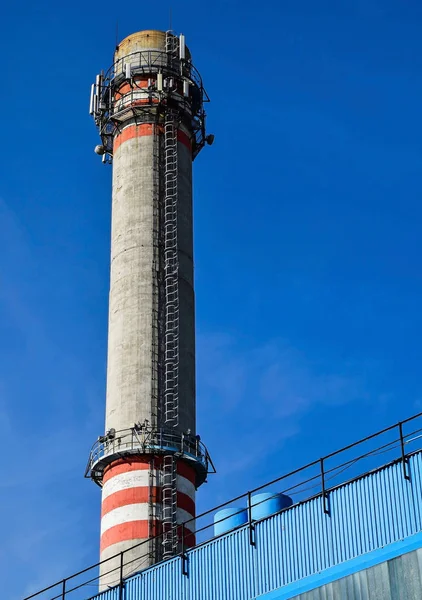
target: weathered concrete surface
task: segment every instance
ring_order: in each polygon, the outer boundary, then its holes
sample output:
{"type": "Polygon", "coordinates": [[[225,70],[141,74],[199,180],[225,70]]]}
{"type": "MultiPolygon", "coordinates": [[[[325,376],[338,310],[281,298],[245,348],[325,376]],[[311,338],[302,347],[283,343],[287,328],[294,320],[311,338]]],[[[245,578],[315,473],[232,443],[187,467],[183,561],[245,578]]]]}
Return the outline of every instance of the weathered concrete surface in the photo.
{"type": "MultiPolygon", "coordinates": [[[[157,425],[157,354],[158,285],[156,237],[154,233],[157,229],[157,196],[154,200],[154,177],[158,177],[158,171],[154,170],[153,157],[154,136],[143,136],[123,142],[115,153],[113,169],[113,186],[111,264],[109,311],[106,423],[106,429],[115,428],[118,432],[146,419],[153,425],[157,425]]],[[[179,175],[178,180],[179,309],[179,351],[180,355],[179,374],[179,430],[195,432],[195,315],[193,281],[192,184],[192,167],[191,152],[180,142],[178,148],[179,175]]]]}
{"type": "Polygon", "coordinates": [[[118,584],[120,579],[120,555],[115,558],[110,558],[125,550],[123,568],[123,577],[129,577],[137,572],[150,566],[155,561],[151,561],[148,551],[148,540],[133,540],[129,545],[125,542],[121,542],[117,543],[103,551],[101,555],[101,560],[111,559],[101,565],[100,570],[101,575],[100,582],[100,591],[118,584]],[[138,544],[139,542],[141,545],[132,549],[128,549],[138,544]]]}
{"type": "MultiPolygon", "coordinates": [[[[113,428],[117,431],[128,428],[147,419],[153,426],[163,426],[159,419],[158,402],[158,298],[159,268],[158,234],[159,172],[157,158],[158,139],[154,136],[141,136],[124,141],[115,152],[113,167],[113,187],[108,352],[106,417],[106,429],[113,428]]],[[[183,144],[178,143],[178,225],[179,271],[179,430],[195,432],[195,315],[193,282],[192,163],[190,150],[183,144]]],[[[148,544],[128,552],[124,559],[124,576],[155,563],[161,546],[159,541],[151,554],[148,544]]],[[[121,559],[117,558],[101,566],[101,590],[115,581],[121,559]]],[[[142,541],[135,538],[114,544],[101,553],[101,561],[142,541]]],[[[135,519],[142,520],[146,517],[140,513],[135,519]]],[[[158,478],[155,485],[161,485],[158,478]]]]}
{"type": "Polygon", "coordinates": [[[156,380],[153,373],[153,318],[156,313],[153,309],[157,293],[157,274],[154,268],[154,238],[153,153],[154,136],[143,136],[126,141],[118,148],[113,161],[113,186],[110,283],[106,412],[106,429],[115,428],[118,432],[146,419],[153,425],[156,412],[152,399],[156,397],[156,380]]]}
{"type": "MultiPolygon", "coordinates": [[[[159,332],[159,315],[163,316],[163,305],[159,295],[163,270],[159,231],[159,192],[164,186],[158,158],[161,134],[157,128],[154,135],[142,135],[136,138],[127,139],[118,146],[113,156],[113,184],[107,382],[106,417],[105,429],[124,430],[146,420],[154,427],[162,427],[164,423],[160,411],[159,392],[162,352],[162,336],[159,332]]],[[[178,431],[195,433],[195,325],[192,212],[192,159],[190,149],[178,142],[178,240],[179,262],[179,418],[178,431]]],[[[164,49],[166,36],[163,32],[145,31],[131,35],[120,44],[114,58],[122,60],[119,64],[141,60],[125,56],[143,49],[164,49]]],[[[161,552],[161,546],[145,543],[142,547],[126,552],[124,560],[124,576],[155,563],[161,552]]],[[[102,589],[115,584],[119,576],[120,558],[116,558],[100,567],[102,589]],[[114,572],[105,576],[112,568],[114,572]]],[[[101,561],[143,541],[134,535],[130,540],[113,543],[101,553],[101,561]]],[[[130,522],[136,523],[145,520],[144,506],[131,503],[130,522]]],[[[162,486],[161,475],[155,474],[155,486],[162,486]]],[[[149,517],[161,519],[158,507],[149,517]]],[[[118,520],[120,513],[115,512],[117,533],[121,524],[118,520]]],[[[130,119],[123,123],[125,127],[134,124],[130,119]]],[[[155,122],[155,115],[151,113],[151,123],[155,122]]],[[[110,522],[111,517],[107,515],[103,518],[110,522]]]]}
{"type": "Polygon", "coordinates": [[[194,286],[193,247],[192,177],[192,163],[191,152],[186,146],[179,142],[178,147],[178,192],[179,196],[178,223],[179,271],[179,325],[180,329],[179,350],[180,354],[179,371],[179,430],[186,432],[189,428],[194,435],[196,427],[195,376],[195,309],[194,286]]]}

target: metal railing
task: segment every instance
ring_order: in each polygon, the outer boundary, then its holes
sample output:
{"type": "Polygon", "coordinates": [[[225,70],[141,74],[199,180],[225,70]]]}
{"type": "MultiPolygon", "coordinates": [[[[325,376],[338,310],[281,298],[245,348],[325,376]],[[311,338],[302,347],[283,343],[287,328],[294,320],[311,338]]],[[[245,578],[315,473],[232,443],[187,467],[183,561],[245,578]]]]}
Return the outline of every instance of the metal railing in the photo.
{"type": "Polygon", "coordinates": [[[119,123],[129,115],[141,122],[145,119],[149,122],[155,115],[151,108],[155,109],[162,99],[173,95],[173,89],[159,91],[156,89],[146,90],[137,86],[136,77],[143,74],[150,75],[161,73],[165,79],[176,81],[180,82],[179,99],[179,111],[191,128],[195,144],[193,150],[194,159],[205,143],[205,122],[206,116],[203,104],[210,101],[208,95],[204,87],[200,73],[189,59],[173,58],[169,60],[168,52],[161,50],[144,50],[134,52],[120,58],[114,62],[104,75],[100,74],[95,90],[97,101],[93,114],[97,126],[106,152],[111,157],[113,153],[113,137],[119,130],[119,123]],[[182,90],[184,80],[189,82],[193,89],[191,94],[188,98],[184,97],[182,90]],[[116,97],[119,92],[119,88],[124,81],[130,81],[131,89],[116,97]],[[127,65],[131,74],[128,78],[127,65]]]}
{"type": "MultiPolygon", "coordinates": [[[[401,463],[403,478],[409,479],[408,464],[408,456],[422,450],[422,413],[418,413],[410,418],[386,428],[266,483],[177,526],[180,543],[180,576],[186,575],[190,548],[200,546],[214,537],[211,529],[215,525],[215,513],[224,508],[235,505],[241,511],[247,510],[250,544],[254,545],[254,525],[252,506],[258,506],[251,498],[257,492],[268,491],[276,495],[281,492],[293,498],[295,505],[320,497],[321,501],[321,511],[329,514],[330,510],[329,502],[330,492],[339,487],[364,476],[391,463],[401,463]],[[238,506],[243,502],[244,506],[238,506]]],[[[123,598],[124,581],[123,572],[127,573],[130,565],[130,576],[140,571],[140,565],[148,553],[148,539],[120,553],[87,568],[25,598],[24,600],[85,600],[96,595],[94,588],[100,583],[98,572],[99,566],[111,561],[109,565],[119,564],[106,572],[108,586],[115,585],[119,593],[117,597],[123,598]],[[125,554],[138,548],[140,554],[129,562],[125,561],[125,554]]],[[[160,541],[162,533],[154,538],[160,541]]],[[[226,519],[217,519],[220,523],[226,519]]]]}
{"type": "Polygon", "coordinates": [[[133,454],[152,454],[156,455],[173,454],[191,463],[194,468],[199,472],[199,476],[205,478],[207,473],[215,473],[214,465],[206,447],[200,440],[199,436],[178,432],[173,429],[154,429],[141,424],[128,429],[110,432],[96,441],[91,449],[84,477],[91,478],[100,485],[104,468],[118,456],[125,456],[133,454]]]}
{"type": "MultiPolygon", "coordinates": [[[[174,58],[170,65],[168,59],[168,55],[166,51],[152,50],[144,50],[131,53],[120,58],[112,64],[105,74],[105,79],[110,81],[120,76],[125,74],[125,65],[130,63],[133,74],[152,73],[162,70],[168,74],[177,77],[183,76],[191,80],[199,89],[203,90],[203,85],[202,78],[198,70],[190,60],[174,58]]],[[[204,89],[205,101],[209,101],[204,89]]]]}

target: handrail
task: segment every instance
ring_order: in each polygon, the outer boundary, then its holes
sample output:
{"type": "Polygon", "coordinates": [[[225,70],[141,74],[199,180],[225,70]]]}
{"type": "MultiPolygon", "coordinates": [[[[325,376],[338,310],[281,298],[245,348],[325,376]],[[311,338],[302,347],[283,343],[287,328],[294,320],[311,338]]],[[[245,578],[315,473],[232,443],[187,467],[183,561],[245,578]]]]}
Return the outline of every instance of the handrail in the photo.
{"type": "Polygon", "coordinates": [[[127,111],[133,111],[133,115],[137,120],[147,113],[151,119],[150,108],[161,102],[163,92],[156,89],[151,89],[149,94],[144,97],[145,91],[137,89],[135,93],[132,84],[140,74],[153,75],[160,72],[167,78],[179,82],[180,86],[186,81],[195,90],[187,99],[180,89],[177,98],[180,113],[189,125],[194,143],[192,154],[194,159],[206,142],[205,137],[205,121],[206,115],[203,104],[210,101],[198,69],[192,63],[190,59],[170,58],[166,50],[151,49],[147,50],[138,50],[116,60],[105,73],[99,76],[99,82],[95,87],[98,100],[98,105],[93,114],[96,124],[99,129],[103,145],[108,155],[113,156],[113,135],[118,131],[119,121],[123,115],[127,115],[127,111]],[[122,94],[121,103],[117,101],[115,96],[123,82],[127,80],[126,66],[130,66],[131,86],[130,92],[122,94]],[[134,92],[138,100],[148,100],[147,104],[131,102],[134,92]]]}
{"type": "Polygon", "coordinates": [[[131,428],[113,432],[96,440],[91,449],[84,477],[92,478],[97,484],[101,485],[102,474],[106,465],[116,459],[116,455],[125,456],[131,454],[149,454],[160,455],[171,453],[191,463],[193,467],[197,472],[197,482],[198,486],[204,481],[208,473],[215,473],[215,468],[207,449],[198,436],[176,431],[166,428],[155,429],[144,425],[140,425],[131,428]]]}
{"type": "Polygon", "coordinates": [[[168,61],[168,56],[165,50],[139,50],[119,58],[110,66],[105,75],[105,80],[111,80],[123,72],[124,66],[128,61],[134,69],[165,69],[165,71],[179,76],[182,68],[186,74],[192,81],[196,85],[201,89],[203,87],[202,78],[197,68],[192,64],[191,60],[181,59],[173,59],[171,64],[168,61]]]}
{"type": "MultiPolygon", "coordinates": [[[[283,493],[295,491],[295,494],[305,492],[309,489],[315,489],[316,485],[309,488],[303,486],[316,481],[320,491],[315,494],[300,499],[299,503],[321,496],[323,500],[322,510],[326,510],[324,498],[334,489],[348,482],[361,478],[371,471],[381,468],[390,462],[403,464],[403,474],[407,479],[407,459],[409,455],[422,449],[422,435],[416,435],[422,433],[422,427],[417,428],[408,433],[403,433],[403,426],[422,417],[422,411],[400,422],[385,428],[331,453],[270,481],[215,507],[188,521],[178,526],[185,530],[185,525],[198,521],[233,503],[248,499],[249,507],[251,495],[314,467],[324,465],[321,471],[285,489],[283,493]],[[399,449],[398,455],[394,458],[355,476],[332,487],[327,487],[327,483],[364,459],[377,456],[399,449]],[[358,446],[390,432],[398,432],[394,438],[366,452],[357,455],[333,467],[325,468],[327,461],[358,446]],[[405,452],[406,445],[419,441],[418,449],[408,453],[405,452]]],[[[98,575],[86,582],[82,583],[71,589],[66,589],[68,582],[108,562],[120,557],[121,561],[126,553],[147,544],[150,540],[143,540],[125,551],[98,562],[25,598],[24,600],[32,600],[53,589],[61,589],[61,593],[55,597],[66,600],[71,592],[99,579],[98,575]]],[[[142,555],[125,564],[135,563],[134,571],[128,577],[139,571],[136,567],[136,563],[141,560],[142,555]]],[[[212,527],[214,522],[196,530],[196,534],[212,527]]],[[[181,556],[184,561],[189,549],[183,547],[181,556]]],[[[123,579],[121,573],[115,584],[123,586],[123,579]]],[[[115,568],[101,576],[105,576],[119,569],[115,568]]],[[[196,544],[196,547],[208,541],[206,540],[196,544]]],[[[250,516],[248,525],[253,528],[250,516]]],[[[162,534],[158,534],[153,539],[159,539],[162,534]]],[[[182,541],[184,546],[184,534],[182,541]]]]}

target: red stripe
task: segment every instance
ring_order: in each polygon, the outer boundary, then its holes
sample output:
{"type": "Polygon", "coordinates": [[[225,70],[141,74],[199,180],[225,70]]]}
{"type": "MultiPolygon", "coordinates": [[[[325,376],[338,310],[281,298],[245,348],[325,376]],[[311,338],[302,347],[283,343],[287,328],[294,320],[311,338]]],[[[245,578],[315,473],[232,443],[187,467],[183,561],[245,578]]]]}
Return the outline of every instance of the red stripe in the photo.
{"type": "Polygon", "coordinates": [[[194,500],[191,498],[186,494],[182,492],[178,491],[177,494],[177,504],[178,508],[181,508],[194,517],[196,514],[196,509],[194,500]]]}
{"type": "MultiPolygon", "coordinates": [[[[145,456],[139,456],[126,459],[119,459],[104,469],[103,484],[116,475],[133,471],[142,470],[146,470],[150,468],[150,458],[145,456]]],[[[177,461],[177,473],[195,485],[195,480],[196,478],[194,469],[182,461],[177,461]]],[[[154,458],[154,464],[153,468],[160,469],[162,465],[162,461],[161,457],[154,458]]]]}
{"type": "Polygon", "coordinates": [[[145,470],[149,469],[150,465],[150,459],[147,457],[132,457],[134,458],[122,459],[117,460],[107,467],[105,468],[104,473],[103,480],[103,484],[109,480],[116,475],[133,471],[141,470],[145,470]]]}
{"type": "Polygon", "coordinates": [[[127,127],[119,134],[114,138],[114,152],[116,152],[120,145],[127,140],[132,139],[139,137],[153,135],[155,132],[155,128],[154,124],[148,124],[132,125],[127,127]]]}
{"type": "MultiPolygon", "coordinates": [[[[114,526],[105,531],[101,537],[100,550],[102,553],[108,547],[120,542],[127,541],[133,541],[134,543],[139,540],[148,539],[149,533],[148,521],[144,520],[133,521],[114,526]]],[[[185,545],[192,548],[195,544],[195,534],[190,531],[186,525],[185,530],[185,545]]],[[[161,529],[159,521],[153,521],[153,535],[159,535],[161,529]]],[[[181,539],[182,526],[178,528],[179,539],[181,539]]],[[[141,551],[142,546],[138,547],[141,551]]],[[[144,548],[147,548],[146,543],[144,548]]]]}
{"type": "MultiPolygon", "coordinates": [[[[149,535],[149,528],[147,520],[143,520],[139,521],[133,521],[113,526],[104,532],[101,537],[100,550],[102,552],[108,547],[112,545],[123,541],[148,539],[149,535]]],[[[156,528],[158,524],[157,520],[154,524],[156,528]]],[[[147,548],[146,544],[144,548],[147,548]]]]}
{"type": "Polygon", "coordinates": [[[178,141],[188,148],[188,150],[191,150],[192,146],[190,137],[184,132],[180,130],[178,130],[178,141]]]}
{"type": "Polygon", "coordinates": [[[177,464],[177,473],[185,478],[189,481],[194,485],[195,485],[196,478],[194,469],[185,463],[181,461],[180,460],[177,464]]]}
{"type": "MultiPolygon", "coordinates": [[[[114,139],[114,152],[116,152],[120,145],[125,141],[139,137],[145,136],[149,136],[161,131],[162,127],[156,127],[155,124],[148,123],[138,125],[134,124],[127,127],[119,134],[118,133],[114,139]]],[[[181,130],[178,130],[178,141],[184,145],[191,151],[191,141],[189,136],[181,130]]]]}
{"type": "MultiPolygon", "coordinates": [[[[134,487],[132,488],[120,490],[108,496],[102,502],[101,517],[113,510],[122,506],[133,504],[148,503],[150,491],[148,487],[134,487]]],[[[151,501],[155,503],[159,501],[160,488],[156,487],[152,487],[151,501]]]]}
{"type": "MultiPolygon", "coordinates": [[[[147,503],[150,499],[150,492],[149,488],[144,486],[145,487],[135,487],[117,491],[105,498],[102,503],[102,508],[101,517],[113,510],[120,507],[132,504],[147,503]]],[[[177,491],[177,503],[178,507],[184,510],[194,517],[195,515],[195,502],[187,494],[177,491]]],[[[151,502],[156,503],[161,501],[161,489],[157,487],[152,487],[151,502]]]]}

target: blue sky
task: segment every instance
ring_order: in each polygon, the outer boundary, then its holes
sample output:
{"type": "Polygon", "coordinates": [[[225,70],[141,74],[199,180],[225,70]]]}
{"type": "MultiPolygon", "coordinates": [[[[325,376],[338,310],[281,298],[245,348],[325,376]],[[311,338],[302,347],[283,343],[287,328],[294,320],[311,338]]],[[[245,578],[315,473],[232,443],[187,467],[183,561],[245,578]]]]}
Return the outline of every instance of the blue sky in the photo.
{"type": "MultiPolygon", "coordinates": [[[[421,252],[422,132],[421,106],[422,88],[422,6],[418,1],[365,0],[206,1],[200,2],[172,2],[173,28],[185,34],[210,96],[209,129],[217,138],[212,148],[205,149],[195,163],[195,231],[198,350],[198,430],[209,447],[219,472],[198,495],[199,509],[208,507],[422,409],[420,356],[422,284],[421,252]]],[[[97,71],[110,65],[118,17],[119,38],[139,29],[168,28],[170,2],[134,4],[118,13],[119,5],[106,0],[101,4],[16,1],[4,9],[1,23],[3,148],[0,184],[0,415],[3,455],[0,489],[1,522],[0,571],[4,597],[15,599],[98,560],[100,491],[82,476],[90,446],[103,429],[105,386],[111,172],[92,151],[98,137],[88,114],[89,87],[97,71]]]]}

